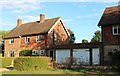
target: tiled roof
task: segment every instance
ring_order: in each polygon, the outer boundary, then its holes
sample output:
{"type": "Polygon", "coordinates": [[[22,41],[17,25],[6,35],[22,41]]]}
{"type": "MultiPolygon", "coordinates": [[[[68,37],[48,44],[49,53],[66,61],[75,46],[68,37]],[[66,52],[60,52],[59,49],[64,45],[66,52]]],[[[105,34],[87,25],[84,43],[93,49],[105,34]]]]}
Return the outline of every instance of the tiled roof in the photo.
{"type": "Polygon", "coordinates": [[[111,25],[120,24],[120,6],[112,6],[114,7],[110,7],[106,8],[98,24],[98,26],[104,26],[111,25]]]}
{"type": "Polygon", "coordinates": [[[40,23],[40,21],[33,22],[27,23],[17,26],[9,33],[5,36],[3,37],[6,38],[12,38],[26,35],[38,34],[43,33],[47,33],[58,20],[60,17],[56,17],[56,18],[47,19],[42,23],[40,23]]]}

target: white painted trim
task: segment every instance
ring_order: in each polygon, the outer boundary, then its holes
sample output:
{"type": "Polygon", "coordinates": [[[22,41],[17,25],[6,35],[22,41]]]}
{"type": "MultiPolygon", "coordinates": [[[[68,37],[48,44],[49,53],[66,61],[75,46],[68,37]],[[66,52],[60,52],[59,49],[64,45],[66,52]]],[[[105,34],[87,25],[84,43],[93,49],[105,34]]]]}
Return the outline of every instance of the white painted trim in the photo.
{"type": "Polygon", "coordinates": [[[41,36],[40,35],[36,35],[36,42],[40,42],[42,40],[38,41],[37,40],[37,36],[40,36],[41,39],[41,36]]]}
{"type": "Polygon", "coordinates": [[[67,29],[64,25],[65,25],[62,19],[60,17],[57,21],[48,32],[49,33],[53,30],[58,23],[59,22],[61,21],[63,25],[63,26],[65,29],[69,37],[70,37],[70,34],[67,29]]]}
{"type": "Polygon", "coordinates": [[[70,34],[67,29],[64,25],[65,25],[63,20],[60,18],[61,22],[63,23],[63,27],[64,27],[69,37],[71,37],[70,34]]]}
{"type": "Polygon", "coordinates": [[[27,42],[26,42],[26,38],[31,38],[27,36],[25,38],[25,43],[28,43],[31,41],[27,42]]]}
{"type": "Polygon", "coordinates": [[[11,43],[11,40],[13,39],[14,40],[14,38],[12,38],[12,39],[9,39],[9,44],[15,44],[13,43],[15,42],[11,43]]]}
{"type": "Polygon", "coordinates": [[[118,27],[119,25],[115,25],[113,26],[112,27],[112,31],[113,35],[120,35],[118,32],[118,27]],[[114,27],[116,26],[117,28],[117,34],[114,33],[114,29],[116,29],[114,27]]]}
{"type": "Polygon", "coordinates": [[[48,32],[49,33],[53,30],[60,20],[60,17],[56,22],[48,32]]]}

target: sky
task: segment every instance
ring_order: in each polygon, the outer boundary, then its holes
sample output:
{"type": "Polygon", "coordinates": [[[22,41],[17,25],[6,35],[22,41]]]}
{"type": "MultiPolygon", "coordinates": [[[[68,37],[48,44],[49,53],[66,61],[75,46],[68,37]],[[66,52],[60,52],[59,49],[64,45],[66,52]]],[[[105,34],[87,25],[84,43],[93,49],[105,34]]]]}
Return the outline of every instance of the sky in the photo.
{"type": "Polygon", "coordinates": [[[93,36],[95,31],[97,30],[101,30],[100,27],[97,26],[100,19],[106,7],[109,7],[118,5],[118,0],[105,0],[107,1],[101,0],[62,0],[58,1],[52,0],[17,0],[0,0],[0,30],[12,30],[17,24],[17,19],[22,19],[22,23],[32,22],[35,21],[39,20],[39,16],[40,14],[44,14],[47,20],[47,18],[50,18],[61,17],[66,27],[70,29],[74,32],[76,39],[76,41],[74,42],[78,43],[82,42],[82,39],[87,39],[89,42],[93,36]]]}

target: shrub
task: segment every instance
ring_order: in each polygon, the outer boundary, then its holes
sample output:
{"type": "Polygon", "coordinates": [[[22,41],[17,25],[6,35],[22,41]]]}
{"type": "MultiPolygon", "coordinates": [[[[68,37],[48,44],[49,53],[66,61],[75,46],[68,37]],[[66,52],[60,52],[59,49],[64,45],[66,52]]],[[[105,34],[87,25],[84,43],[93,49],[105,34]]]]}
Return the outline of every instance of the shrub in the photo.
{"type": "Polygon", "coordinates": [[[16,58],[14,61],[14,69],[21,71],[27,71],[32,70],[30,71],[35,70],[47,69],[48,67],[48,61],[47,57],[18,57],[20,58],[16,58]]]}
{"type": "Polygon", "coordinates": [[[11,57],[2,57],[2,66],[0,67],[3,67],[10,66],[12,62],[13,58],[11,57]]]}
{"type": "Polygon", "coordinates": [[[22,49],[24,50],[20,51],[20,56],[32,56],[32,50],[30,49],[22,49]]]}
{"type": "Polygon", "coordinates": [[[112,53],[111,57],[112,55],[111,59],[112,57],[112,65],[117,67],[117,69],[120,73],[120,51],[117,51],[113,53],[112,53]]]}

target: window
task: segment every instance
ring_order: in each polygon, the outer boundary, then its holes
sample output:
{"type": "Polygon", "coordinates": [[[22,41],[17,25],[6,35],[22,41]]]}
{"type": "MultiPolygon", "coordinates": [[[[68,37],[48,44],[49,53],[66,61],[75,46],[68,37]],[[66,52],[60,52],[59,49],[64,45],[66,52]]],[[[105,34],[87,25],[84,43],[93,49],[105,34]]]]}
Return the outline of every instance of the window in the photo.
{"type": "Polygon", "coordinates": [[[56,41],[57,40],[57,36],[55,32],[54,34],[54,40],[56,41]]]}
{"type": "Polygon", "coordinates": [[[37,35],[36,38],[36,42],[40,42],[41,38],[40,35],[37,35]]]}
{"type": "Polygon", "coordinates": [[[13,44],[14,43],[14,39],[10,39],[9,42],[9,44],[13,44]]]}
{"type": "Polygon", "coordinates": [[[113,26],[113,35],[120,35],[120,25],[115,25],[117,26],[113,26]]]}
{"type": "Polygon", "coordinates": [[[30,41],[30,37],[25,37],[25,43],[29,43],[30,41]]]}

